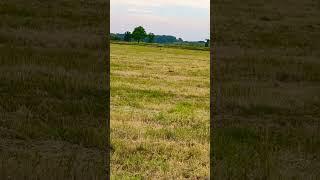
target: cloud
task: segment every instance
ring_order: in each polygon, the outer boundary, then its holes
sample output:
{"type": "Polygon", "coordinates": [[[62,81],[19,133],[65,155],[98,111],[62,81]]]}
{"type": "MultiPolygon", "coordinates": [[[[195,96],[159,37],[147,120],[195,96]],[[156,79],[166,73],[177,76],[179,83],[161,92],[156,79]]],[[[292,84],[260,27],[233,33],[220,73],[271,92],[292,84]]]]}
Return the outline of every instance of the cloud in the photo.
{"type": "Polygon", "coordinates": [[[111,32],[123,32],[132,30],[135,27],[141,25],[146,28],[147,32],[152,32],[156,34],[171,35],[182,38],[185,40],[193,40],[204,39],[208,37],[210,31],[209,0],[111,0],[111,32]]]}
{"type": "Polygon", "coordinates": [[[141,9],[133,8],[129,8],[128,11],[130,14],[151,14],[152,12],[152,10],[146,9],[141,9]]]}
{"type": "Polygon", "coordinates": [[[129,17],[119,16],[117,17],[117,21],[114,21],[111,27],[111,31],[116,32],[120,32],[122,33],[128,30],[132,30],[135,27],[140,25],[144,26],[147,32],[152,32],[156,34],[163,35],[172,35],[183,38],[185,40],[202,40],[208,38],[209,34],[210,27],[209,22],[209,17],[204,19],[190,18],[186,21],[186,19],[182,17],[164,17],[155,15],[151,15],[143,16],[136,14],[134,14],[129,17]]]}

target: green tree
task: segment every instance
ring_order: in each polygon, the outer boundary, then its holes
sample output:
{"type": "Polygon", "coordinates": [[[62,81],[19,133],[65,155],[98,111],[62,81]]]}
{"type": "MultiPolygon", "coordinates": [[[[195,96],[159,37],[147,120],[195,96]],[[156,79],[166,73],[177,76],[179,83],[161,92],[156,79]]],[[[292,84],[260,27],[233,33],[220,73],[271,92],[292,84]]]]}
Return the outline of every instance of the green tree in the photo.
{"type": "Polygon", "coordinates": [[[132,37],[132,36],[131,32],[127,31],[126,33],[125,31],[124,37],[124,41],[130,42],[132,37]]]}
{"type": "Polygon", "coordinates": [[[210,45],[210,39],[206,39],[205,47],[209,47],[210,45]]]}
{"type": "Polygon", "coordinates": [[[154,42],[155,35],[153,33],[149,33],[148,36],[148,42],[150,43],[154,42]]]}
{"type": "Polygon", "coordinates": [[[145,30],[142,26],[138,26],[140,27],[136,27],[132,33],[132,38],[137,41],[138,41],[138,43],[145,38],[146,38],[147,34],[145,30]]]}
{"type": "Polygon", "coordinates": [[[111,32],[110,36],[110,40],[119,41],[122,39],[120,38],[115,34],[112,34],[111,32]]]}

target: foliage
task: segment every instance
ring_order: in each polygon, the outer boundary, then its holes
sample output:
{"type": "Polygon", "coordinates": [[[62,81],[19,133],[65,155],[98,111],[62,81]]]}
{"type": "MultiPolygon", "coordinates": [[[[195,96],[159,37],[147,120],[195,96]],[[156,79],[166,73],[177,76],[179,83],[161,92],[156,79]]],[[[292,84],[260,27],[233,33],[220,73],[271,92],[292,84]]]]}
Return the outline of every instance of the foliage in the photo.
{"type": "Polygon", "coordinates": [[[206,39],[205,47],[209,47],[210,45],[210,39],[206,39]]]}
{"type": "Polygon", "coordinates": [[[118,41],[122,40],[121,39],[118,35],[114,34],[111,33],[110,36],[110,40],[118,41]]]}
{"type": "Polygon", "coordinates": [[[147,34],[145,30],[142,26],[138,26],[140,27],[136,27],[132,33],[132,38],[137,41],[139,42],[145,38],[146,38],[147,34]]]}
{"type": "Polygon", "coordinates": [[[124,37],[124,41],[130,42],[132,38],[132,36],[131,32],[127,31],[126,33],[125,31],[124,37]]]}
{"type": "Polygon", "coordinates": [[[147,37],[148,39],[148,43],[150,43],[154,42],[155,35],[153,33],[149,33],[147,37]]]}

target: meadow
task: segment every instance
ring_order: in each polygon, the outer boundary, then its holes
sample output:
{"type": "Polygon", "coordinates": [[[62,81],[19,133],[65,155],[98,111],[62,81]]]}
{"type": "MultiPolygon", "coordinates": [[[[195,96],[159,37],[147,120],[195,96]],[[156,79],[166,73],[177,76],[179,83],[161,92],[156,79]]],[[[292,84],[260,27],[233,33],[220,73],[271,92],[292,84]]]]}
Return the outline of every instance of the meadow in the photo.
{"type": "Polygon", "coordinates": [[[213,85],[214,104],[213,115],[214,125],[212,146],[213,150],[213,177],[220,179],[319,179],[320,175],[320,70],[320,41],[319,2],[310,0],[302,1],[295,0],[275,1],[249,0],[241,1],[216,0],[212,5],[212,30],[214,47],[213,52],[214,62],[212,67],[214,84],[213,85]]]}
{"type": "Polygon", "coordinates": [[[139,179],[143,178],[150,179],[204,179],[209,176],[209,113],[210,71],[209,66],[210,60],[209,51],[205,51],[131,44],[117,44],[111,43],[111,143],[112,147],[111,160],[111,179],[139,179]]]}
{"type": "MultiPolygon", "coordinates": [[[[108,100],[106,49],[106,26],[108,19],[106,10],[107,2],[103,0],[87,1],[63,0],[43,2],[36,0],[1,0],[0,6],[0,179],[106,179],[107,164],[106,160],[107,134],[106,123],[108,100]]],[[[220,96],[212,102],[220,104],[212,111],[214,116],[213,147],[213,176],[219,179],[307,179],[318,179],[320,166],[320,70],[319,56],[320,40],[319,2],[311,0],[300,1],[296,0],[275,1],[249,0],[242,1],[216,0],[213,6],[214,43],[215,71],[213,90],[220,96]]],[[[111,44],[111,166],[113,179],[172,178],[203,179],[209,175],[209,51],[173,47],[164,47],[117,44],[111,44]]]]}
{"type": "Polygon", "coordinates": [[[99,7],[107,7],[107,1],[67,1],[63,0],[42,2],[37,0],[31,0],[27,2],[20,0],[0,0],[0,7],[0,147],[0,179],[106,179],[108,165],[106,161],[107,134],[106,121],[107,116],[108,94],[106,50],[106,23],[108,22],[106,10],[99,7]]]}

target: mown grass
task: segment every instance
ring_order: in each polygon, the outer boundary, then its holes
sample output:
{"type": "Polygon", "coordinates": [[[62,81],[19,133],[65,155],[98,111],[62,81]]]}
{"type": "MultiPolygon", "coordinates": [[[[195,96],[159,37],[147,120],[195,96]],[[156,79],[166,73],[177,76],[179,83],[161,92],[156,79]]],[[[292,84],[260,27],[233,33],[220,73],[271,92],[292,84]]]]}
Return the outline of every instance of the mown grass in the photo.
{"type": "Polygon", "coordinates": [[[150,179],[179,179],[186,178],[193,179],[197,178],[204,179],[209,177],[209,52],[196,50],[150,46],[141,46],[133,44],[117,44],[111,43],[111,142],[113,149],[111,159],[111,179],[139,179],[143,178],[150,179]]]}
{"type": "Polygon", "coordinates": [[[52,2],[43,2],[32,0],[27,2],[19,0],[5,0],[0,2],[0,118],[0,179],[98,179],[105,178],[107,174],[106,149],[107,136],[106,121],[107,114],[106,109],[108,101],[107,96],[108,92],[106,74],[107,70],[105,56],[105,40],[106,9],[100,8],[107,5],[105,1],[70,1],[60,0],[52,2]]]}
{"type": "Polygon", "coordinates": [[[215,91],[220,93],[218,97],[214,102],[218,101],[219,107],[214,109],[213,154],[213,176],[217,179],[317,179],[320,175],[318,170],[320,166],[320,146],[319,141],[320,137],[319,128],[320,107],[319,94],[320,86],[319,41],[314,40],[320,37],[319,24],[319,3],[315,1],[272,1],[268,2],[248,0],[239,2],[234,1],[218,0],[213,3],[215,43],[214,56],[219,76],[213,77],[216,87],[215,91]]]}
{"type": "Polygon", "coordinates": [[[155,43],[135,42],[117,41],[114,40],[110,42],[114,44],[135,45],[140,46],[157,47],[164,47],[168,48],[183,49],[195,50],[210,51],[210,47],[206,47],[203,45],[204,46],[198,45],[186,44],[182,44],[166,43],[168,44],[155,43]]]}

